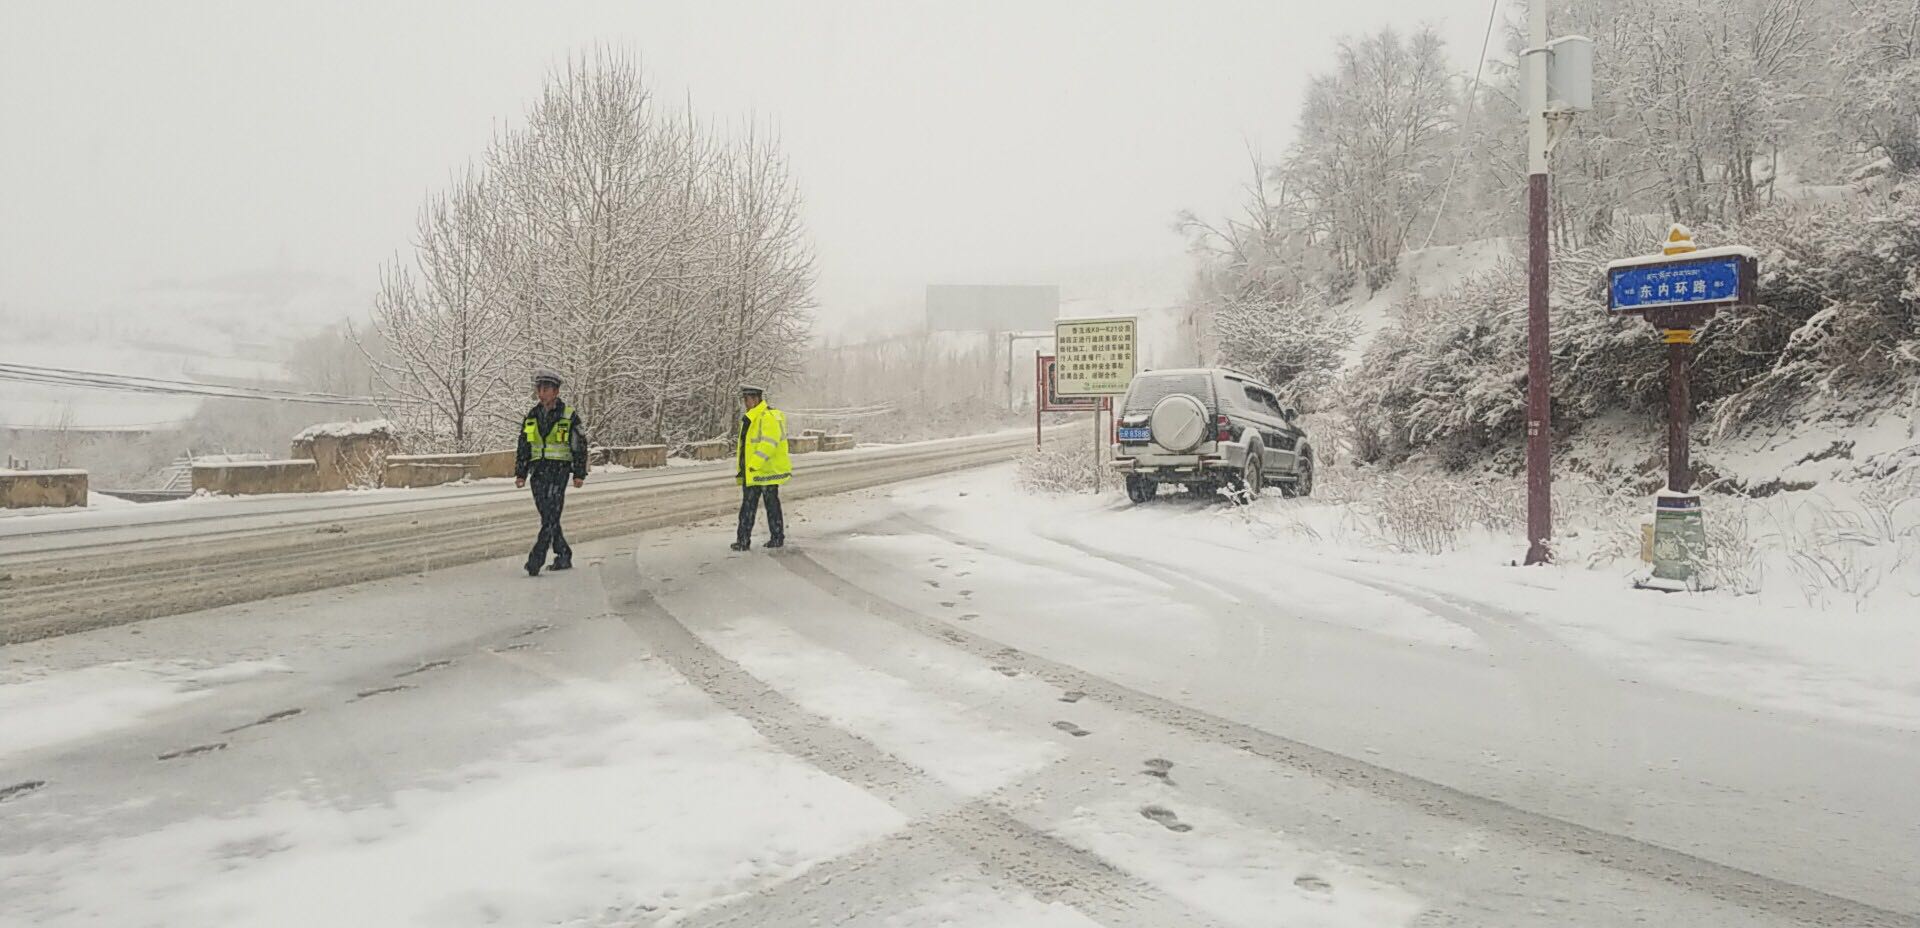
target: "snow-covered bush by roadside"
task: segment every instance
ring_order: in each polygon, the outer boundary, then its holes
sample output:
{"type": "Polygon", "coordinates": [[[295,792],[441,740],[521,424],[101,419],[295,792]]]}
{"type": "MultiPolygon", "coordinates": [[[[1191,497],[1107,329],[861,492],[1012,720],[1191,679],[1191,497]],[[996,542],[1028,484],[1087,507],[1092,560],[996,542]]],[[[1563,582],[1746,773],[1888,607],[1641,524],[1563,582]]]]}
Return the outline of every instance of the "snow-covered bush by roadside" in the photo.
{"type": "Polygon", "coordinates": [[[1091,493],[1097,482],[1102,492],[1118,488],[1122,482],[1103,464],[1096,469],[1091,450],[1084,448],[1063,451],[1050,448],[1027,453],[1018,461],[1018,474],[1021,486],[1029,492],[1047,494],[1091,493]]]}
{"type": "Polygon", "coordinates": [[[1920,608],[1920,491],[1920,481],[1910,477],[1864,486],[1853,492],[1814,492],[1802,494],[1784,494],[1759,501],[1757,517],[1767,527],[1766,545],[1781,571],[1809,605],[1845,604],[1859,610],[1875,597],[1906,601],[1920,608]]]}

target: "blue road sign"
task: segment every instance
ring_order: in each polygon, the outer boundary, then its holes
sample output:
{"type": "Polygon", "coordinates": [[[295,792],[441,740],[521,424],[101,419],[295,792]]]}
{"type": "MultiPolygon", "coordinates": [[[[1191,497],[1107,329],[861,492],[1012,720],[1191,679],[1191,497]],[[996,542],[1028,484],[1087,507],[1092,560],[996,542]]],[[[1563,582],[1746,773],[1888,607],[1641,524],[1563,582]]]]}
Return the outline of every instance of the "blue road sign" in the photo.
{"type": "Polygon", "coordinates": [[[1740,302],[1749,296],[1743,289],[1743,263],[1754,260],[1744,254],[1725,254],[1703,257],[1696,255],[1678,255],[1666,260],[1619,262],[1609,268],[1610,309],[1615,312],[1632,312],[1659,307],[1705,306],[1740,302]]]}

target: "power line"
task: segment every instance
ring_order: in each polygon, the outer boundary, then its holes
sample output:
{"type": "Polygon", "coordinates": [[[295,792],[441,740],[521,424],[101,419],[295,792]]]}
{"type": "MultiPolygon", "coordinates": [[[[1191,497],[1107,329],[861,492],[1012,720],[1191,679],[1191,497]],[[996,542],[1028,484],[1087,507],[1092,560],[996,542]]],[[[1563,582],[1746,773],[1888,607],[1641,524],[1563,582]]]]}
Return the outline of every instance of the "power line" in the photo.
{"type": "MultiPolygon", "coordinates": [[[[1463,131],[1471,120],[1477,103],[1477,90],[1480,83],[1500,0],[1491,0],[1488,19],[1482,47],[1469,93],[1467,110],[1462,122],[1463,131]]],[[[1436,210],[1435,218],[1421,246],[1422,250],[1430,245],[1445,210],[1453,181],[1467,140],[1463,140],[1461,148],[1456,150],[1456,154],[1443,188],[1442,196],[1436,210]]]]}
{"type": "MultiPolygon", "coordinates": [[[[375,398],[308,391],[285,390],[276,388],[237,386],[105,372],[35,366],[0,362],[0,380],[23,383],[127,393],[273,401],[342,406],[377,406],[375,398]]],[[[380,401],[392,406],[393,400],[388,398],[380,401]]]]}

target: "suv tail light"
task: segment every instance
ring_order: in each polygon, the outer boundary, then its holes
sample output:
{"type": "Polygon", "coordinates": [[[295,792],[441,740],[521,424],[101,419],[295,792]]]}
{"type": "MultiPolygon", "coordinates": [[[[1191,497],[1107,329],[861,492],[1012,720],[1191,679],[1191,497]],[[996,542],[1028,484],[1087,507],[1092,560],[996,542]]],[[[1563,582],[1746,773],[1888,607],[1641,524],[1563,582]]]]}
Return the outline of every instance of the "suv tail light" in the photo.
{"type": "Polygon", "coordinates": [[[1221,414],[1216,416],[1216,434],[1215,441],[1220,442],[1229,442],[1233,440],[1229,418],[1227,415],[1221,414]]]}

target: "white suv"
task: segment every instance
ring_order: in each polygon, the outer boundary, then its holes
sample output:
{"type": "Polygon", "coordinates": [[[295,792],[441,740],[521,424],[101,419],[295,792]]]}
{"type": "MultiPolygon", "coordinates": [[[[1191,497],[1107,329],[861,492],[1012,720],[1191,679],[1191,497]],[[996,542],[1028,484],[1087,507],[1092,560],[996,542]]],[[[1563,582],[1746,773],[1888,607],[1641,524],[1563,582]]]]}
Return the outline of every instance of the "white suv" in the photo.
{"type": "Polygon", "coordinates": [[[1226,369],[1154,370],[1137,375],[1115,417],[1113,468],[1125,474],[1129,498],[1138,503],[1152,499],[1161,483],[1181,484],[1196,492],[1212,493],[1225,486],[1242,499],[1249,499],[1265,486],[1278,486],[1287,496],[1307,496],[1312,492],[1314,468],[1311,442],[1297,423],[1297,411],[1280,403],[1274,390],[1250,376],[1226,369]]]}

